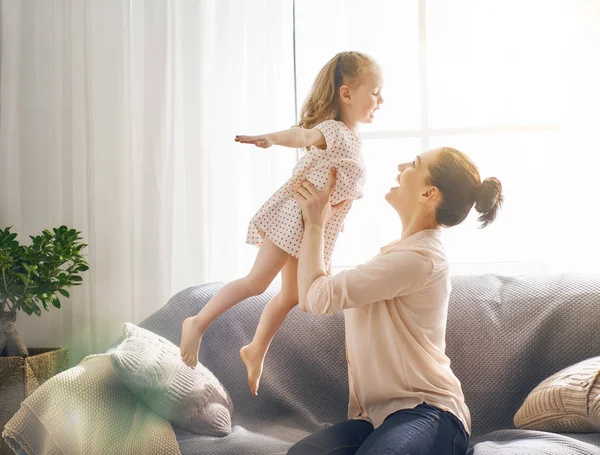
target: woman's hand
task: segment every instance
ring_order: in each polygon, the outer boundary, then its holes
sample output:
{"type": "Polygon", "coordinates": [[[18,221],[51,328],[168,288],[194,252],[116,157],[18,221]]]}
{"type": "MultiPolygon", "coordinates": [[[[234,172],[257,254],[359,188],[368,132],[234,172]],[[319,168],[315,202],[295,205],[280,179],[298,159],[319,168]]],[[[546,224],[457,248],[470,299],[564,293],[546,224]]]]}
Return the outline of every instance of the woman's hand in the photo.
{"type": "Polygon", "coordinates": [[[236,135],[235,140],[237,142],[256,145],[257,147],[266,148],[271,147],[274,143],[274,142],[268,133],[267,135],[247,136],[240,135],[236,135]]]}
{"type": "Polygon", "coordinates": [[[312,225],[323,227],[329,219],[341,209],[345,201],[340,202],[334,206],[331,205],[330,198],[334,190],[336,182],[336,168],[331,168],[326,185],[322,191],[319,191],[310,181],[304,180],[293,196],[300,204],[302,211],[305,227],[312,225]]]}

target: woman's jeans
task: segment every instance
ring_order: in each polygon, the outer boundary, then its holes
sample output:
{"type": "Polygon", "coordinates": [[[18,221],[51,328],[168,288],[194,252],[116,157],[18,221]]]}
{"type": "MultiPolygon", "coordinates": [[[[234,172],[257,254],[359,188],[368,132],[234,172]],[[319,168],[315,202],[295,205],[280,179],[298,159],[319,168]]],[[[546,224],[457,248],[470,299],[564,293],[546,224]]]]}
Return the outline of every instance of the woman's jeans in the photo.
{"type": "Polygon", "coordinates": [[[387,455],[466,455],[469,438],[460,420],[451,413],[424,403],[412,409],[402,409],[388,416],[382,425],[374,430],[373,425],[365,420],[351,420],[340,423],[313,434],[298,442],[288,451],[288,455],[363,455],[368,454],[387,455]]]}

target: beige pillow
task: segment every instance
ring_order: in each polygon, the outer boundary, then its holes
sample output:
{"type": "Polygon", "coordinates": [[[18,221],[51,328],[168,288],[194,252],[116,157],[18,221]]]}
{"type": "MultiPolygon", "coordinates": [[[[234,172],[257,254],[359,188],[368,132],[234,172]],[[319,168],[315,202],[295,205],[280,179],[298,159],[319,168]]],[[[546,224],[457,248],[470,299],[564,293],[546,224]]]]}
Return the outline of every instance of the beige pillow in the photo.
{"type": "Polygon", "coordinates": [[[554,432],[600,432],[600,357],[594,357],[571,366],[562,370],[543,381],[530,393],[523,404],[514,417],[514,423],[517,428],[554,432]]]}

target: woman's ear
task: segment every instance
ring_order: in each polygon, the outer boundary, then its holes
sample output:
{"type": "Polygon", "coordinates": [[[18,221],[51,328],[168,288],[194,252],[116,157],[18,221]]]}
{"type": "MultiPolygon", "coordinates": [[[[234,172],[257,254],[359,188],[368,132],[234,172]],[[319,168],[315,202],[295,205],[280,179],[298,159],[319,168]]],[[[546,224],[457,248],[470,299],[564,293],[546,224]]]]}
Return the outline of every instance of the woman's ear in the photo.
{"type": "Polygon", "coordinates": [[[441,194],[438,188],[433,186],[430,186],[425,188],[423,192],[421,194],[422,199],[426,202],[436,202],[441,196],[441,194]]]}
{"type": "Polygon", "coordinates": [[[342,85],[339,89],[339,94],[341,102],[348,104],[351,102],[351,92],[350,88],[346,85],[342,85]]]}

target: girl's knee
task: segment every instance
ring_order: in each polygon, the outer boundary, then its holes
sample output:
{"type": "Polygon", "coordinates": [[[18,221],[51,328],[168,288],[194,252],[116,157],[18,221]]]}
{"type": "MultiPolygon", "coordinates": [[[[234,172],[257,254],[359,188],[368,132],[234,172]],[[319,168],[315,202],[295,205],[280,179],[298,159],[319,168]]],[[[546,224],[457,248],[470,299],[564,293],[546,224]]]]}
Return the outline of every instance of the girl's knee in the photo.
{"type": "Polygon", "coordinates": [[[268,288],[270,282],[249,275],[242,279],[248,292],[249,296],[256,296],[264,293],[268,288]]]}

